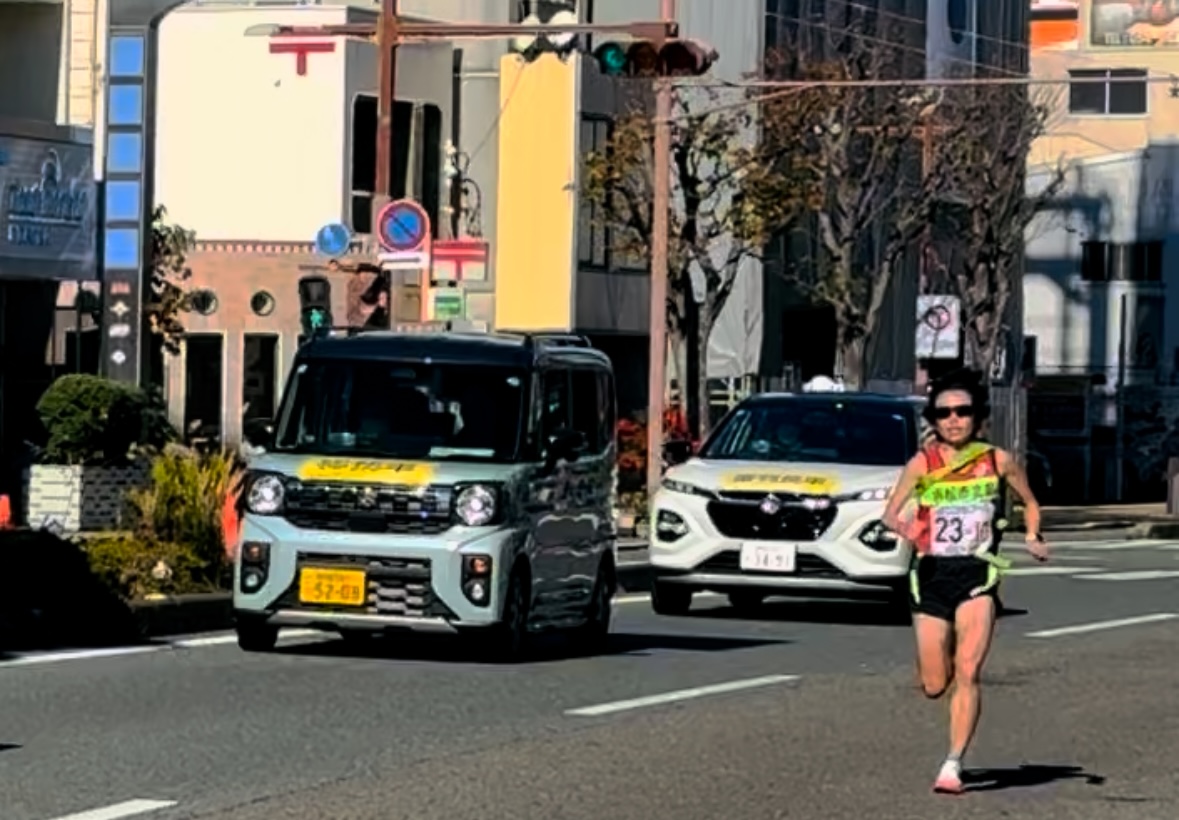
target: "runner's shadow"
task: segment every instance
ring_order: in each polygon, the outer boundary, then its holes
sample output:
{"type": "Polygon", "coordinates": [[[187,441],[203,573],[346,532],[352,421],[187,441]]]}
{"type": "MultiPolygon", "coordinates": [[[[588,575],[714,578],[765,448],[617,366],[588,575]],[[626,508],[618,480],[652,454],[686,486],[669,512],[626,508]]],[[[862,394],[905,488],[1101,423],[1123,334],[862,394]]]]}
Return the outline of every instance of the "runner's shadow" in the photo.
{"type": "Polygon", "coordinates": [[[0,752],[4,752],[4,751],[20,749],[22,747],[18,744],[6,743],[0,743],[0,752]]]}
{"type": "Polygon", "coordinates": [[[1107,779],[1103,776],[1085,772],[1081,766],[1063,765],[1023,764],[1017,767],[1003,768],[986,768],[963,770],[962,781],[967,791],[994,791],[1017,788],[1029,788],[1066,780],[1083,780],[1086,785],[1103,786],[1107,779]]]}

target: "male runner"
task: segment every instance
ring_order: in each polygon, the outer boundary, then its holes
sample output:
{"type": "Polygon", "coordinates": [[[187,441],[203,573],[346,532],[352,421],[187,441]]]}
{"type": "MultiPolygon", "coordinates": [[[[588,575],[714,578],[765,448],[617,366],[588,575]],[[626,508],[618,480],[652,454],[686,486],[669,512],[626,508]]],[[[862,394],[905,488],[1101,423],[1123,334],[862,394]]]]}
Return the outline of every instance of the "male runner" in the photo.
{"type": "Polygon", "coordinates": [[[980,712],[979,674],[990,647],[996,615],[996,594],[1000,571],[1009,563],[998,557],[997,521],[1001,518],[1005,485],[1014,490],[1024,501],[1028,551],[1039,560],[1048,560],[1048,551],[1039,534],[1041,514],[1023,470],[1009,453],[979,440],[979,429],[990,413],[987,389],[977,371],[959,371],[933,383],[924,413],[936,436],[907,464],[892,493],[884,517],[885,524],[916,546],[911,578],[912,609],[918,652],[918,667],[924,694],[938,699],[953,681],[949,753],[933,785],[936,792],[961,793],[961,761],[973,736],[980,712]],[[916,514],[912,520],[902,520],[902,510],[916,495],[916,514]]]}

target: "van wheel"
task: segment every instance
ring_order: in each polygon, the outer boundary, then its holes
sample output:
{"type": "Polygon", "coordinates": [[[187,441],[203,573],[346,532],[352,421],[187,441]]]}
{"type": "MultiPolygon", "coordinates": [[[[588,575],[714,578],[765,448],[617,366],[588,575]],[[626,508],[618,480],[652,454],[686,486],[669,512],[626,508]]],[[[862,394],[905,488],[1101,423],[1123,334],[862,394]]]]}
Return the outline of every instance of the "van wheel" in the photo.
{"type": "Polygon", "coordinates": [[[762,593],[742,590],[728,593],[727,598],[732,608],[741,614],[751,614],[757,611],[761,607],[765,600],[766,596],[762,593]]]}
{"type": "Polygon", "coordinates": [[[528,628],[530,609],[530,585],[527,571],[517,566],[512,572],[505,595],[504,606],[499,623],[488,628],[484,650],[489,660],[500,663],[512,663],[523,659],[527,654],[530,644],[528,628]]]}
{"type": "Polygon", "coordinates": [[[576,637],[578,648],[592,654],[600,653],[604,651],[608,642],[612,615],[612,607],[616,584],[612,565],[608,559],[603,561],[599,571],[587,610],[587,622],[577,630],[576,637]]]}
{"type": "Polygon", "coordinates": [[[275,649],[279,633],[279,628],[260,620],[251,619],[240,619],[235,626],[239,648],[248,652],[269,652],[275,649]]]}
{"type": "Polygon", "coordinates": [[[658,614],[672,616],[678,616],[687,614],[691,607],[693,591],[690,587],[656,582],[652,587],[651,600],[653,610],[658,614]]]}

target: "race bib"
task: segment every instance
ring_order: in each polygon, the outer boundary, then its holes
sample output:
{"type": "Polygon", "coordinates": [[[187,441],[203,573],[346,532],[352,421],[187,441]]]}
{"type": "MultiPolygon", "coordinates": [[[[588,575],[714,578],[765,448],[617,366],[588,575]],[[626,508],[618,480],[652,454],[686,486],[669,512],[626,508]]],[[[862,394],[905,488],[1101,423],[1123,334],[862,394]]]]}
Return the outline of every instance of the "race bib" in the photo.
{"type": "Polygon", "coordinates": [[[931,517],[930,552],[938,556],[963,556],[972,554],[990,545],[992,540],[993,509],[989,506],[944,506],[933,508],[931,517]]]}

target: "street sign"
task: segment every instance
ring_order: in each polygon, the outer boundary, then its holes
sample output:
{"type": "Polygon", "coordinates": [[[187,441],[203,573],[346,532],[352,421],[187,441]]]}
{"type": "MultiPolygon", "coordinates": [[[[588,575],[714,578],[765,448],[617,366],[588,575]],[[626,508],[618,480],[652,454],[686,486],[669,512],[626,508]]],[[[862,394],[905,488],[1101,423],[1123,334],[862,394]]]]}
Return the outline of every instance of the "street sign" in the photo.
{"type": "Polygon", "coordinates": [[[433,263],[432,281],[437,282],[474,281],[485,281],[487,277],[486,269],[489,256],[489,244],[481,239],[463,238],[464,239],[440,240],[434,243],[431,252],[433,263]]]}
{"type": "Polygon", "coordinates": [[[432,299],[432,314],[430,318],[436,321],[440,320],[461,319],[465,315],[463,292],[452,289],[445,290],[436,290],[431,293],[432,299]]]}
{"type": "Polygon", "coordinates": [[[430,218],[421,205],[411,200],[402,199],[392,201],[383,207],[378,214],[376,228],[377,238],[382,248],[391,253],[409,253],[423,251],[430,233],[430,218]]]}
{"type": "Polygon", "coordinates": [[[315,249],[320,254],[332,258],[338,258],[346,255],[350,247],[352,239],[351,231],[341,223],[330,223],[323,226],[315,236],[315,249]]]}
{"type": "Polygon", "coordinates": [[[946,295],[925,295],[917,298],[916,358],[920,359],[956,359],[960,356],[961,310],[958,297],[946,295]]]}

